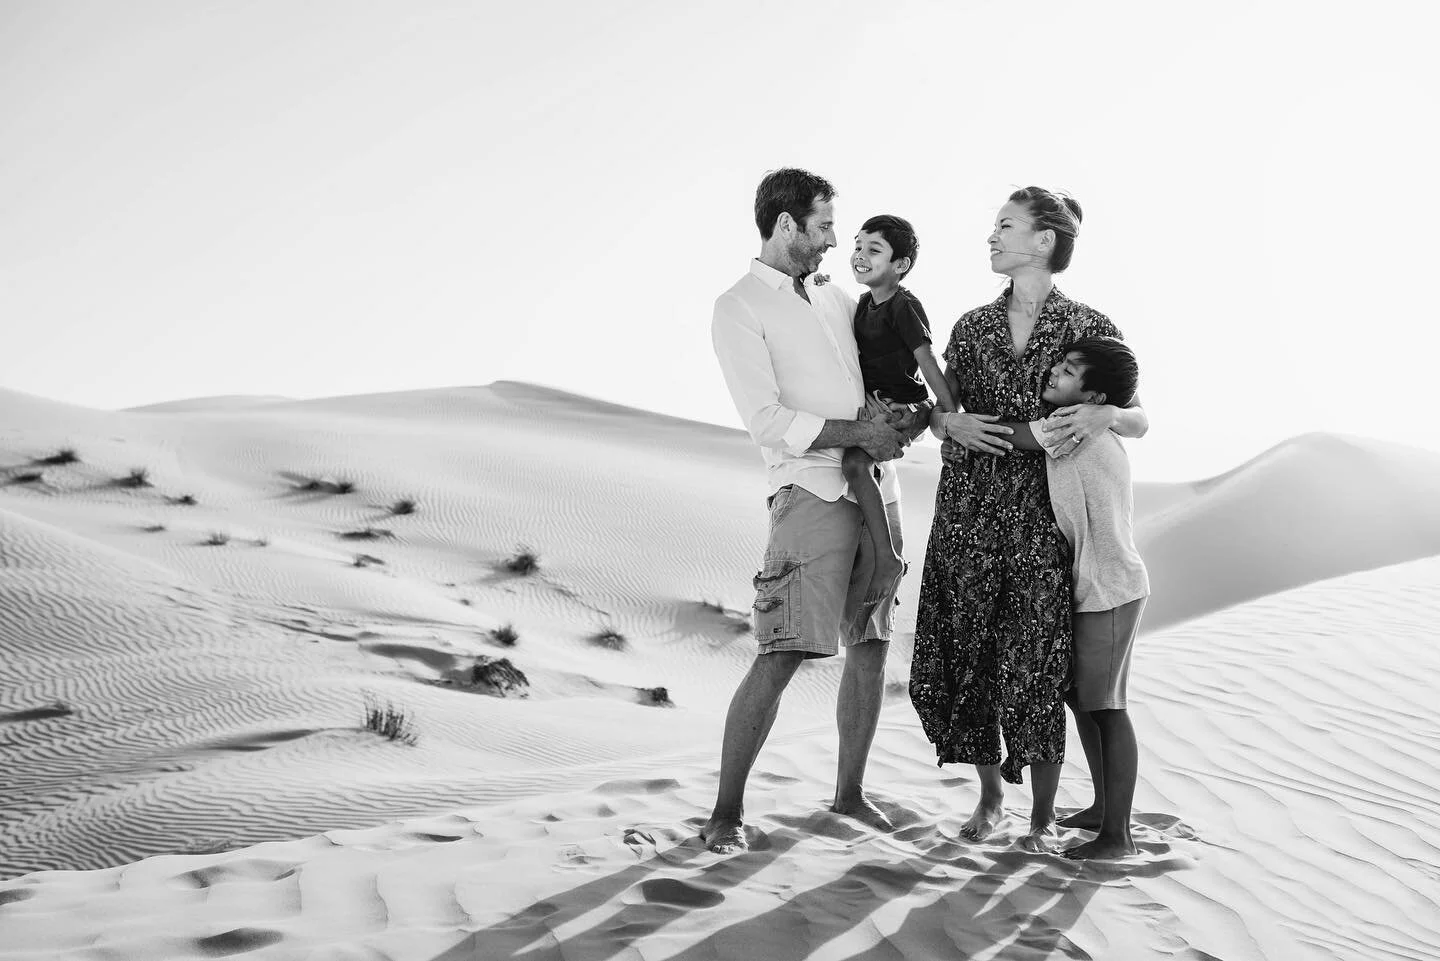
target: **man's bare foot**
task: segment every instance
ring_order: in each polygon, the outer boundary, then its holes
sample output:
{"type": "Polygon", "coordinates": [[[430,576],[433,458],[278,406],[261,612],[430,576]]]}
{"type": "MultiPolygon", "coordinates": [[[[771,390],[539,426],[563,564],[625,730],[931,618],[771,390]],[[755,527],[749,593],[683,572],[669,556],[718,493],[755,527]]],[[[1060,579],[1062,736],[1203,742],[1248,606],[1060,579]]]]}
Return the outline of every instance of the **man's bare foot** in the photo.
{"type": "Polygon", "coordinates": [[[1051,843],[1059,838],[1059,833],[1053,817],[1037,821],[1032,819],[1029,832],[1018,841],[1022,849],[1035,853],[1052,853],[1051,843]]]}
{"type": "Polygon", "coordinates": [[[1128,838],[1109,838],[1102,835],[1089,841],[1067,848],[1062,852],[1065,857],[1073,860],[1096,859],[1111,859],[1124,857],[1135,854],[1137,850],[1132,840],[1128,838]]]}
{"type": "Polygon", "coordinates": [[[982,840],[990,835],[1004,817],[1002,803],[998,801],[990,804],[982,800],[977,806],[970,818],[960,829],[960,835],[970,840],[982,840]]]}
{"type": "Polygon", "coordinates": [[[830,809],[832,812],[853,818],[878,831],[887,832],[894,830],[894,825],[888,817],[863,795],[858,798],[842,802],[838,800],[833,803],[830,809]]]}
{"type": "Polygon", "coordinates": [[[713,815],[702,829],[701,836],[708,850],[718,854],[733,854],[746,850],[749,845],[744,833],[742,820],[737,817],[718,817],[713,815]]]}
{"type": "Polygon", "coordinates": [[[877,558],[865,598],[863,603],[868,606],[876,605],[897,593],[907,567],[902,558],[893,555],[877,558]]]}
{"type": "Polygon", "coordinates": [[[1098,831],[1103,821],[1103,809],[1093,806],[1077,811],[1060,819],[1058,823],[1061,827],[1098,831]]]}

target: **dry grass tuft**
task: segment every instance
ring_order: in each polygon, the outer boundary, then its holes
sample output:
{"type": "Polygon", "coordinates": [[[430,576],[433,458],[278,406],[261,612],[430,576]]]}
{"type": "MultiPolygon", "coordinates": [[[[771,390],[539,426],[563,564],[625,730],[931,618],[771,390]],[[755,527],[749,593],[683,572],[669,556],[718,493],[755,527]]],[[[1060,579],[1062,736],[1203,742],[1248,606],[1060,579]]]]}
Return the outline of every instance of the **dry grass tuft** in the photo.
{"type": "Polygon", "coordinates": [[[491,641],[502,646],[513,647],[518,643],[519,636],[512,624],[507,623],[490,631],[488,635],[491,641]]]}
{"type": "Polygon", "coordinates": [[[187,493],[171,499],[171,503],[183,506],[195,506],[198,502],[194,495],[187,493]]]}
{"type": "Polygon", "coordinates": [[[36,463],[44,465],[61,466],[79,462],[80,459],[75,449],[70,447],[63,447],[55,453],[43,458],[38,459],[36,463]]]}
{"type": "Polygon", "coordinates": [[[374,565],[385,565],[385,560],[371,555],[362,553],[355,555],[352,566],[358,568],[363,568],[374,565]]]}
{"type": "Polygon", "coordinates": [[[366,528],[340,532],[339,536],[343,539],[356,540],[373,540],[385,538],[391,538],[395,536],[393,532],[386,529],[367,527],[366,528]]]}
{"type": "Polygon", "coordinates": [[[205,546],[223,546],[229,543],[231,538],[228,533],[221,531],[212,531],[203,543],[205,546]]]}
{"type": "Polygon", "coordinates": [[[390,508],[392,515],[409,515],[415,513],[417,505],[415,500],[406,498],[396,501],[390,508]]]}
{"type": "Polygon", "coordinates": [[[149,472],[147,467],[137,467],[131,469],[125,477],[119,478],[114,482],[119,486],[129,488],[144,488],[153,486],[149,479],[149,472]]]}
{"type": "Polygon", "coordinates": [[[390,740],[412,745],[417,742],[418,736],[414,728],[412,719],[404,709],[387,700],[382,702],[377,696],[367,691],[364,695],[365,717],[364,728],[390,740]]]}
{"type": "Polygon", "coordinates": [[[528,576],[539,570],[539,556],[530,548],[524,545],[518,545],[515,554],[505,561],[502,566],[508,572],[522,576],[528,576]]]}
{"type": "Polygon", "coordinates": [[[623,650],[628,644],[627,638],[612,627],[606,626],[590,637],[591,642],[599,646],[612,650],[623,650]]]}
{"type": "Polygon", "coordinates": [[[670,698],[668,691],[665,687],[656,687],[652,688],[640,688],[639,692],[643,703],[659,706],[674,706],[674,702],[670,698]]]}

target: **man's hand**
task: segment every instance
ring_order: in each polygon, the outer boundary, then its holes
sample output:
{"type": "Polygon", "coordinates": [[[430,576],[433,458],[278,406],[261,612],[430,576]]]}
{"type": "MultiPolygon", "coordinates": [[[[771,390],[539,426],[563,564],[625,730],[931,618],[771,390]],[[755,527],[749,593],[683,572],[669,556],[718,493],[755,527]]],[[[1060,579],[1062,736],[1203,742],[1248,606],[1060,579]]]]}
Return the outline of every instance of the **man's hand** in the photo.
{"type": "Polygon", "coordinates": [[[858,422],[863,430],[861,441],[856,445],[862,448],[877,463],[883,462],[903,457],[903,448],[907,442],[907,436],[894,428],[889,422],[890,410],[883,402],[877,402],[872,408],[871,399],[867,399],[866,407],[859,412],[858,422]]]}
{"type": "Polygon", "coordinates": [[[1060,408],[1045,419],[1041,426],[1046,436],[1041,442],[1047,447],[1058,447],[1057,454],[1069,454],[1091,439],[1112,428],[1116,422],[1119,410],[1113,406],[1102,404],[1081,404],[1060,408]],[[1059,437],[1053,436],[1059,431],[1059,437]]]}
{"type": "Polygon", "coordinates": [[[968,450],[976,452],[1003,455],[1014,446],[1002,438],[1013,433],[1012,428],[996,423],[1000,418],[995,415],[981,415],[961,412],[940,415],[941,428],[947,439],[968,450]]]}

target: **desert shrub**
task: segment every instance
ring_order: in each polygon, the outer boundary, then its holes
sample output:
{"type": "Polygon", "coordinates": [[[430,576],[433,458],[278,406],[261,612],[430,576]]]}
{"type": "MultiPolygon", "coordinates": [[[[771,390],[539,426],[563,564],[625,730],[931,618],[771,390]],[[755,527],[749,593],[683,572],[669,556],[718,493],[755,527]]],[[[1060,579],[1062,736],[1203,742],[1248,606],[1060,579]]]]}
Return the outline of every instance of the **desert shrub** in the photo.
{"type": "Polygon", "coordinates": [[[36,462],[46,465],[61,466],[76,463],[80,460],[75,449],[70,447],[63,447],[55,453],[40,459],[36,462]]]}
{"type": "Polygon", "coordinates": [[[395,515],[409,515],[415,512],[417,505],[415,500],[406,498],[396,501],[390,508],[391,513],[395,515]]]}
{"type": "Polygon", "coordinates": [[[43,481],[43,472],[37,471],[27,471],[11,476],[11,482],[17,484],[26,484],[37,483],[43,481]]]}
{"type": "Polygon", "coordinates": [[[164,523],[154,523],[144,527],[143,531],[152,533],[165,531],[167,528],[164,523]]]}
{"type": "Polygon", "coordinates": [[[344,539],[357,540],[372,540],[384,538],[391,538],[395,536],[393,532],[385,529],[367,527],[365,528],[341,532],[339,536],[344,539]]]}
{"type": "Polygon", "coordinates": [[[130,488],[141,488],[153,486],[150,481],[148,468],[142,467],[137,467],[131,469],[125,477],[117,479],[116,483],[120,486],[130,488]]]}
{"type": "Polygon", "coordinates": [[[221,531],[212,531],[203,543],[208,546],[223,546],[229,543],[231,538],[228,533],[221,531]]]}
{"type": "Polygon", "coordinates": [[[641,688],[639,691],[643,703],[661,706],[673,706],[673,702],[670,698],[668,691],[665,687],[656,687],[652,688],[641,688]]]}
{"type": "Polygon", "coordinates": [[[590,637],[591,642],[602,647],[613,650],[623,650],[627,645],[627,638],[612,627],[606,626],[590,637]]]}
{"type": "Polygon", "coordinates": [[[271,543],[270,538],[266,535],[261,535],[253,539],[252,543],[258,547],[268,547],[271,543]]]}
{"type": "Polygon", "coordinates": [[[355,555],[352,565],[357,568],[362,568],[374,565],[383,565],[386,563],[381,559],[372,555],[362,553],[355,555]]]}
{"type": "Polygon", "coordinates": [[[390,740],[413,745],[417,742],[418,736],[414,729],[412,718],[408,715],[404,709],[387,700],[383,701],[367,691],[364,696],[365,719],[364,728],[390,740]]]}
{"type": "Polygon", "coordinates": [[[328,485],[328,489],[335,494],[348,494],[356,491],[356,483],[350,480],[340,480],[332,482],[328,485]]]}
{"type": "Polygon", "coordinates": [[[503,697],[513,693],[523,694],[529,686],[528,678],[506,658],[491,658],[480,655],[472,666],[469,681],[472,686],[483,686],[491,688],[497,696],[503,697]]]}
{"type": "Polygon", "coordinates": [[[173,504],[185,506],[195,506],[198,502],[196,498],[191,494],[187,493],[171,499],[173,504]]]}
{"type": "Polygon", "coordinates": [[[489,633],[490,640],[502,646],[512,647],[516,645],[519,639],[519,636],[513,625],[508,623],[499,627],[492,629],[489,633]]]}
{"type": "Polygon", "coordinates": [[[539,556],[530,548],[524,545],[519,545],[513,555],[503,563],[503,567],[508,572],[522,576],[528,576],[539,569],[539,556]]]}

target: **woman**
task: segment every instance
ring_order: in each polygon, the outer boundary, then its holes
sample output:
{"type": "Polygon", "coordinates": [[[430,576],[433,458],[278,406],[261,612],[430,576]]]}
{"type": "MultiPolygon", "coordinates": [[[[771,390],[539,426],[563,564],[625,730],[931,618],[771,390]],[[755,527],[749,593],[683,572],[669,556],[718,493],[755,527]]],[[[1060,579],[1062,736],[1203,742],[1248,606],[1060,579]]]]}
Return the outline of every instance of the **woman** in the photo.
{"type": "MultiPolygon", "coordinates": [[[[1014,192],[999,212],[989,240],[991,269],[1011,280],[1001,297],[960,317],[944,354],[950,388],[965,412],[934,415],[931,427],[945,439],[945,454],[920,592],[910,693],[927,736],[936,746],[939,763],[975,763],[981,784],[980,801],[961,833],[972,840],[986,837],[1002,817],[1003,781],[1021,783],[1023,766],[1033,765],[1033,803],[1030,827],[1021,844],[1029,850],[1048,851],[1047,839],[1056,835],[1054,801],[1065,744],[1063,694],[1070,670],[1072,593],[1070,548],[1056,527],[1049,501],[1044,454],[1014,450],[1004,438],[1013,428],[1051,413],[1041,399],[1051,366],[1063,357],[1065,345],[1083,336],[1121,336],[1106,316],[1061,294],[1052,278],[1070,264],[1082,212],[1074,200],[1034,186],[1014,192]],[[1007,756],[1001,766],[1002,738],[1007,756]]],[[[1128,408],[1088,405],[1054,411],[1046,427],[1065,431],[1074,446],[1106,429],[1131,437],[1143,436],[1149,424],[1137,401],[1128,408]]]]}

